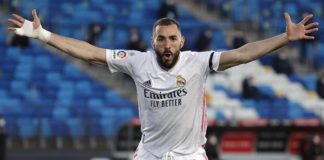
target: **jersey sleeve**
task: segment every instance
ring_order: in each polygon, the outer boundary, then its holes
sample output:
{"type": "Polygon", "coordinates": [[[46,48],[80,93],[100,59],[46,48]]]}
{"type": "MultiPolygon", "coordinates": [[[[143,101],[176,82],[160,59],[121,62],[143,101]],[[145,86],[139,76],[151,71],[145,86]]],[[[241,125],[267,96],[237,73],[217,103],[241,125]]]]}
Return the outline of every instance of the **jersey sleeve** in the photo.
{"type": "Polygon", "coordinates": [[[141,54],[144,55],[143,53],[138,51],[132,50],[112,50],[106,49],[106,59],[109,70],[113,73],[116,72],[122,72],[132,76],[134,67],[134,65],[139,62],[144,58],[144,56],[140,56],[141,54]]]}
{"type": "Polygon", "coordinates": [[[208,66],[210,70],[217,71],[219,67],[220,61],[220,55],[223,53],[220,51],[212,51],[209,58],[208,66]]]}
{"type": "Polygon", "coordinates": [[[218,68],[220,63],[220,56],[222,52],[216,51],[206,51],[202,52],[196,52],[197,57],[202,63],[203,64],[202,69],[206,71],[206,72],[213,71],[211,70],[217,71],[218,68]]]}

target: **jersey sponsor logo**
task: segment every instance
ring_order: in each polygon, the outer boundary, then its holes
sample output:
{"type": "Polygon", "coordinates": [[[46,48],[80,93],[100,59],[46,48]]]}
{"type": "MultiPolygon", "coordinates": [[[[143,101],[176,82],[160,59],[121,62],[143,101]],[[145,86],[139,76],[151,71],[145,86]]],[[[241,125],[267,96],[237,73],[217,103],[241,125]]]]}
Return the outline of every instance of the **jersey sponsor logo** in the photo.
{"type": "Polygon", "coordinates": [[[171,92],[163,93],[161,92],[157,93],[148,89],[144,88],[144,96],[145,98],[154,99],[168,99],[179,98],[184,96],[187,95],[187,90],[184,88],[176,90],[171,92]]]}
{"type": "Polygon", "coordinates": [[[144,88],[144,97],[150,99],[150,104],[152,108],[158,108],[173,107],[182,105],[182,97],[187,95],[187,90],[184,88],[169,92],[164,93],[160,92],[155,92],[148,89],[144,88]]]}
{"type": "Polygon", "coordinates": [[[112,56],[114,60],[121,60],[125,59],[126,55],[127,55],[127,51],[121,50],[117,50],[119,51],[113,51],[112,55],[113,54],[112,56]]]}
{"type": "Polygon", "coordinates": [[[181,87],[185,86],[186,82],[186,80],[182,75],[178,75],[176,78],[176,82],[177,86],[181,87]]]}

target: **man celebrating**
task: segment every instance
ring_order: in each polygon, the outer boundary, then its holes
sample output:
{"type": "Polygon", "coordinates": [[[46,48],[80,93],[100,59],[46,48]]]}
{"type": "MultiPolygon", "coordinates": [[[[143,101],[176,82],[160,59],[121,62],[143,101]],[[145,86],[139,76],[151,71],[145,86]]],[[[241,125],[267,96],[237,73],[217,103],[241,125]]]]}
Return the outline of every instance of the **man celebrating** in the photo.
{"type": "Polygon", "coordinates": [[[306,24],[308,20],[312,18],[312,14],[307,16],[297,24],[293,23],[288,13],[284,14],[286,21],[286,32],[274,37],[259,41],[247,44],[237,49],[220,52],[212,51],[200,52],[186,51],[182,52],[179,50],[183,47],[185,40],[181,33],[180,26],[175,20],[168,18],[159,19],[153,26],[153,32],[151,40],[154,52],[142,52],[130,50],[114,50],[99,48],[82,41],[58,35],[43,29],[35,10],[32,10],[33,22],[27,20],[18,15],[12,14],[13,18],[7,20],[18,28],[8,27],[9,30],[17,34],[38,39],[72,56],[89,62],[101,64],[107,64],[111,72],[123,72],[130,75],[135,81],[137,90],[139,111],[139,116],[141,124],[142,138],[137,150],[134,155],[134,160],[158,160],[162,159],[189,160],[203,160],[207,159],[205,151],[203,147],[206,141],[205,135],[207,126],[206,113],[206,104],[204,96],[206,78],[211,70],[222,71],[231,67],[250,62],[268,54],[292,41],[315,38],[309,34],[317,31],[317,22],[306,24]]]}

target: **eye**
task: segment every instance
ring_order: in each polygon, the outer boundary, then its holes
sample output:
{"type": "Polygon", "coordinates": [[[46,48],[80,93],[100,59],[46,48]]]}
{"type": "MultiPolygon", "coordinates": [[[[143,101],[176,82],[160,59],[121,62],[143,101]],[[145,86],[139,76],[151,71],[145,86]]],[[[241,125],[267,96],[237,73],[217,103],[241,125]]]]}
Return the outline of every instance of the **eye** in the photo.
{"type": "Polygon", "coordinates": [[[157,41],[161,41],[160,42],[164,40],[164,38],[163,37],[159,37],[158,36],[157,41]]]}
{"type": "Polygon", "coordinates": [[[173,41],[175,41],[179,39],[175,36],[172,36],[171,39],[173,41]]]}

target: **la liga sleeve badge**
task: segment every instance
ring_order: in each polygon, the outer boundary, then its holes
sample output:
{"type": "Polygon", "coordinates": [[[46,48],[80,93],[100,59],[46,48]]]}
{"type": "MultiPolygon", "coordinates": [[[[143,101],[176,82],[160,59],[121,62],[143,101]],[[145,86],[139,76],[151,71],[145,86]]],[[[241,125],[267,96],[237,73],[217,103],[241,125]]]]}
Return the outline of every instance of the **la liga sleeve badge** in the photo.
{"type": "Polygon", "coordinates": [[[127,55],[127,51],[121,50],[114,50],[112,54],[112,59],[117,60],[121,60],[125,59],[127,55]]]}

